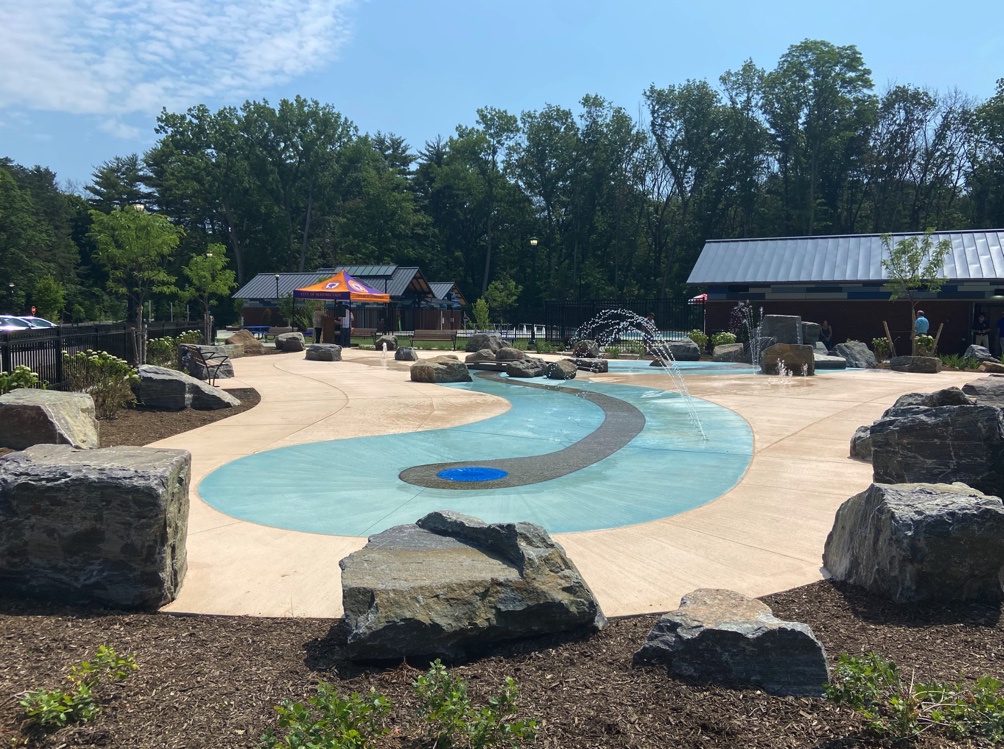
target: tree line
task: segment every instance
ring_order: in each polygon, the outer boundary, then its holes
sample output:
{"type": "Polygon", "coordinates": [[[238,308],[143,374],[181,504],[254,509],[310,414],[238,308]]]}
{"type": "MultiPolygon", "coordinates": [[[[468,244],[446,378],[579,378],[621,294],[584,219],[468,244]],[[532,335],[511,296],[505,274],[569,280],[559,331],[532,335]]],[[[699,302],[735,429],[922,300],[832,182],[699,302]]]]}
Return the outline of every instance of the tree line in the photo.
{"type": "MultiPolygon", "coordinates": [[[[0,161],[0,282],[12,283],[15,306],[62,293],[61,314],[74,318],[123,317],[112,266],[104,261],[94,233],[95,216],[133,205],[166,219],[178,230],[179,245],[160,259],[165,275],[180,279],[184,267],[214,244],[222,247],[239,284],[259,273],[359,264],[419,265],[430,280],[454,280],[468,299],[479,299],[493,282],[517,294],[520,304],[535,305],[546,299],[672,297],[686,293],[685,280],[706,239],[1004,227],[1004,78],[991,98],[980,102],[957,90],[941,92],[902,83],[877,94],[870,72],[857,48],[807,39],[790,47],[770,71],[750,61],[714,81],[698,80],[647,88],[640,117],[596,95],[583,96],[577,111],[551,104],[517,115],[491,106],[477,110],[475,122],[415,149],[393,133],[365,134],[332,106],[300,97],[212,110],[202,104],[183,112],[161,112],[156,125],[157,142],[147,153],[116,157],[97,167],[81,195],[60,188],[52,170],[0,161]]],[[[160,306],[172,299],[167,283],[150,294],[160,306]]]]}

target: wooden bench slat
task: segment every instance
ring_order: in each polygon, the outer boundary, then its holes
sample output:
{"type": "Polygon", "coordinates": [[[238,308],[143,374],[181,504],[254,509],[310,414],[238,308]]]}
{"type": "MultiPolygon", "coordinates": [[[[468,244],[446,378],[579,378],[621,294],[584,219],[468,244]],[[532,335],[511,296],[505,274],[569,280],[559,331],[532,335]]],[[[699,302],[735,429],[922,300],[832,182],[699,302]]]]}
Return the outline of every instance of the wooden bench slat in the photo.
{"type": "Polygon", "coordinates": [[[455,351],[456,349],[457,331],[447,330],[415,330],[411,340],[416,341],[427,341],[432,342],[450,340],[455,351]]]}

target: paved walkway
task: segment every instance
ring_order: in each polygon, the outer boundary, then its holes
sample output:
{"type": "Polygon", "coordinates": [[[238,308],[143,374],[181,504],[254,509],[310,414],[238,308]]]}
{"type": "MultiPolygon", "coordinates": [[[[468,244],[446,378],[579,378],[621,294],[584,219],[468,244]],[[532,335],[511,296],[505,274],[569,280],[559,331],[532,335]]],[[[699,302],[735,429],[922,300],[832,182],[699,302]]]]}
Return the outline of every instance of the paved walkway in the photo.
{"type": "MultiPolygon", "coordinates": [[[[609,617],[675,609],[682,595],[698,587],[724,587],[757,596],[820,580],[820,556],[837,506],[870,483],[871,466],[847,458],[849,440],[857,426],[872,422],[903,392],[925,392],[974,380],[979,374],[908,375],[876,370],[835,373],[780,383],[777,378],[719,375],[687,377],[691,393],[734,410],[746,419],[754,431],[754,457],[742,482],[724,496],[696,509],[658,521],[616,529],[556,535],[586,579],[609,617]]],[[[339,560],[364,545],[366,539],[286,531],[234,519],[211,508],[197,496],[199,481],[222,464],[255,452],[316,441],[437,429],[477,421],[507,411],[508,402],[489,395],[409,381],[408,366],[371,352],[351,350],[340,363],[308,362],[301,353],[236,359],[237,379],[220,382],[226,387],[255,387],[263,398],[259,406],[249,411],[154,444],[192,451],[192,488],[188,543],[189,571],[179,597],[167,611],[280,616],[336,617],[342,615],[339,560]]],[[[654,388],[669,387],[666,373],[648,375],[596,375],[597,379],[654,388]]],[[[338,464],[315,467],[337,477],[338,464]]]]}

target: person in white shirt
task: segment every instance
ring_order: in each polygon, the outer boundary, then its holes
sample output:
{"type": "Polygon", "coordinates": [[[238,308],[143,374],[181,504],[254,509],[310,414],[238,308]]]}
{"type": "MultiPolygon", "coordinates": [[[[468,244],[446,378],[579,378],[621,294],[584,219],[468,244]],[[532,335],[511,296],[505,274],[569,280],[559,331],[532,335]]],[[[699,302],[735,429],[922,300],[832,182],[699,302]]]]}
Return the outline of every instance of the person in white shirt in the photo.
{"type": "Polygon", "coordinates": [[[312,324],[314,335],[314,343],[321,343],[322,339],[323,315],[323,310],[320,306],[314,309],[312,317],[312,324]]]}
{"type": "Polygon", "coordinates": [[[345,306],[341,320],[341,344],[345,349],[351,346],[351,330],[354,320],[354,316],[349,307],[345,306]]]}

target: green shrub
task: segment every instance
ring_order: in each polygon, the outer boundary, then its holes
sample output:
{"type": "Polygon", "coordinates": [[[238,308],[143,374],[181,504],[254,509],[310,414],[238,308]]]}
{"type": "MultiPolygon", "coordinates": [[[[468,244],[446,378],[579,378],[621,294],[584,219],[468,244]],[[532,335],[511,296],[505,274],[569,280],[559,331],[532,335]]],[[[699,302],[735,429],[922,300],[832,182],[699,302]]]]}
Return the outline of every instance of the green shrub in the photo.
{"type": "Polygon", "coordinates": [[[390,700],[373,689],[364,697],[354,693],[343,699],[336,694],[331,683],[320,682],[315,696],[302,703],[287,700],[275,708],[279,715],[279,726],[283,735],[277,736],[274,729],[269,729],[260,740],[261,749],[295,749],[314,747],[328,749],[366,749],[373,746],[373,740],[387,733],[387,721],[390,711],[390,700]]]}
{"type": "Polygon", "coordinates": [[[114,419],[120,409],[128,406],[135,398],[131,387],[139,380],[136,371],[124,360],[102,351],[98,352],[89,350],[72,355],[64,351],[64,376],[71,391],[89,393],[94,400],[96,415],[98,419],[114,419]]]}
{"type": "Polygon", "coordinates": [[[688,337],[693,341],[702,352],[705,351],[708,341],[708,336],[701,331],[696,329],[688,333],[688,337]]]}
{"type": "Polygon", "coordinates": [[[622,344],[622,350],[627,353],[634,354],[638,356],[643,356],[646,351],[642,343],[633,341],[627,341],[622,344]]]}
{"type": "Polygon", "coordinates": [[[604,349],[609,358],[616,359],[620,357],[621,353],[621,348],[616,346],[608,346],[604,349]]]}
{"type": "Polygon", "coordinates": [[[181,369],[179,347],[184,344],[202,344],[204,335],[198,330],[190,330],[176,337],[167,336],[148,340],[146,353],[147,363],[152,365],[175,369],[181,369]]]}
{"type": "Polygon", "coordinates": [[[545,340],[541,339],[537,339],[537,344],[536,349],[539,354],[550,354],[555,353],[557,349],[556,346],[545,340]]]}
{"type": "Polygon", "coordinates": [[[917,335],[914,340],[915,348],[917,356],[931,356],[934,354],[935,346],[935,339],[929,335],[917,335]]]}
{"type": "MultiPolygon", "coordinates": [[[[23,364],[14,368],[11,373],[0,371],[0,395],[4,394],[18,388],[29,388],[38,385],[40,382],[39,376],[28,367],[23,364]]],[[[42,387],[46,387],[43,382],[42,387]]]]}
{"type": "Polygon", "coordinates": [[[710,339],[712,346],[727,345],[736,343],[736,336],[734,333],[726,332],[720,332],[712,335],[710,339]]]}
{"type": "Polygon", "coordinates": [[[945,366],[961,370],[972,369],[978,369],[980,361],[974,358],[965,358],[961,355],[941,355],[939,358],[945,366]]]}
{"type": "Polygon", "coordinates": [[[89,722],[99,710],[94,692],[104,677],[109,676],[116,680],[122,680],[138,668],[132,655],[120,657],[113,648],[102,645],[97,650],[93,660],[82,662],[72,667],[66,679],[71,683],[68,690],[48,690],[40,689],[27,692],[21,697],[20,704],[28,719],[46,728],[60,728],[69,723],[89,722]]]}
{"type": "Polygon", "coordinates": [[[473,306],[472,312],[475,322],[476,328],[481,331],[488,330],[490,325],[489,314],[489,307],[487,302],[484,297],[480,297],[473,306]]]}
{"type": "Polygon", "coordinates": [[[888,339],[885,337],[873,338],[871,342],[873,351],[878,359],[881,360],[888,359],[891,354],[891,348],[888,339]]]}

